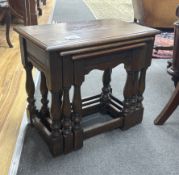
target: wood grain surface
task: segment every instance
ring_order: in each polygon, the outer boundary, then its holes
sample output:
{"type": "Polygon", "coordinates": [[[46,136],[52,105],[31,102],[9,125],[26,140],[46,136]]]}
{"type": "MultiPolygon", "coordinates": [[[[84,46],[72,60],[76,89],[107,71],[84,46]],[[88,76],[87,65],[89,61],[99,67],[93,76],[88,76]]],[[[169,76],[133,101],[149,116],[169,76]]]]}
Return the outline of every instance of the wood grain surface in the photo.
{"type": "MultiPolygon", "coordinates": [[[[0,30],[0,174],[7,175],[10,166],[13,153],[21,122],[25,109],[26,103],[25,80],[25,73],[22,66],[20,57],[19,42],[18,36],[11,28],[11,38],[14,48],[9,49],[5,39],[5,26],[0,25],[0,30]]],[[[39,17],[39,24],[44,24],[48,22],[49,16],[51,14],[54,4],[55,0],[48,1],[46,6],[43,7],[43,15],[39,17]]]]}
{"type": "Polygon", "coordinates": [[[82,22],[64,23],[49,25],[50,24],[45,25],[26,27],[17,27],[14,29],[24,37],[28,39],[43,49],[48,50],[46,51],[59,50],[61,51],[66,50],[76,49],[102,44],[109,43],[113,43],[119,41],[124,41],[152,35],[156,33],[156,30],[154,29],[138,25],[137,24],[124,22],[120,20],[114,19],[105,19],[101,20],[94,20],[82,22]],[[47,34],[48,32],[48,37],[43,37],[47,34]]]}

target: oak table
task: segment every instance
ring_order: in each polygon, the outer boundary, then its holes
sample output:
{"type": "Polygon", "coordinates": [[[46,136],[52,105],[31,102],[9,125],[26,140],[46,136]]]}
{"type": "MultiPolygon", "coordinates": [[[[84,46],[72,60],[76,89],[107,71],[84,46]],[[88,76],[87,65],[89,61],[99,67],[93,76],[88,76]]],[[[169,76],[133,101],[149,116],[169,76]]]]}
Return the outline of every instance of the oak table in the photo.
{"type": "Polygon", "coordinates": [[[146,71],[151,63],[152,50],[154,41],[154,35],[160,32],[154,29],[142,26],[132,23],[123,22],[119,20],[94,20],[94,21],[54,24],[37,26],[17,27],[14,29],[19,33],[20,37],[21,52],[22,62],[26,71],[26,90],[28,95],[27,102],[28,100],[27,112],[32,124],[35,126],[47,142],[52,154],[55,156],[64,153],[70,152],[83,146],[83,140],[100,133],[106,131],[116,128],[127,129],[141,122],[144,109],[142,103],[145,86],[145,79],[146,71]],[[81,86],[84,80],[85,75],[94,69],[98,69],[104,71],[103,78],[103,86],[101,94],[81,99],[81,86]],[[123,63],[127,73],[126,83],[124,89],[124,99],[123,102],[112,95],[112,89],[110,85],[112,68],[123,63]],[[97,112],[108,114],[111,116],[111,120],[86,128],[82,127],[81,122],[85,116],[97,112]],[[35,90],[32,74],[32,67],[36,67],[41,73],[41,78],[40,89],[42,96],[42,105],[40,110],[36,109],[34,94],[35,90]],[[74,96],[72,102],[69,99],[69,91],[74,85],[74,96]],[[47,93],[51,91],[51,102],[49,111],[47,93]]]}

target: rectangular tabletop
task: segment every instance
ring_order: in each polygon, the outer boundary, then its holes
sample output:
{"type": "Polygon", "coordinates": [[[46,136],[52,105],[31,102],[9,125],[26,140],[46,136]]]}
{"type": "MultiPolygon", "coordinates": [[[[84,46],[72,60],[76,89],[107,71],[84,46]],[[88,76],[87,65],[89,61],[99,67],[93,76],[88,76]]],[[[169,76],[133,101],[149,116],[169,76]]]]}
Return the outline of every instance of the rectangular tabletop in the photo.
{"type": "Polygon", "coordinates": [[[97,45],[107,44],[110,43],[124,41],[145,37],[152,36],[160,32],[157,30],[152,28],[146,27],[133,23],[124,22],[116,19],[104,19],[102,20],[98,20],[78,22],[68,23],[50,24],[34,26],[29,26],[15,27],[15,31],[25,38],[29,40],[37,45],[41,48],[48,51],[57,50],[61,51],[73,49],[77,49],[97,45]]]}

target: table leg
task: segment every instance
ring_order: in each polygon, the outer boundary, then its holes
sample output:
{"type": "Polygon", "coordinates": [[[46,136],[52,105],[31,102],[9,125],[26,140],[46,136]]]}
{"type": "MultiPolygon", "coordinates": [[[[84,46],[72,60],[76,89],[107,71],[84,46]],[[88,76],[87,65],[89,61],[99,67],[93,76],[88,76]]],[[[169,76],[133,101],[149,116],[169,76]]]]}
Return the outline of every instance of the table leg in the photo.
{"type": "Polygon", "coordinates": [[[111,76],[112,70],[110,67],[108,70],[107,68],[104,72],[103,77],[102,81],[103,79],[103,85],[101,97],[101,111],[102,113],[106,113],[107,107],[108,105],[110,100],[110,96],[112,92],[112,89],[110,85],[111,80],[111,76]]]}
{"type": "Polygon", "coordinates": [[[157,125],[161,125],[165,123],[165,122],[170,116],[176,108],[178,106],[179,102],[179,83],[178,83],[175,90],[172,95],[170,99],[164,108],[161,112],[156,118],[154,121],[154,124],[157,125]]]}
{"type": "Polygon", "coordinates": [[[45,76],[43,72],[41,72],[41,76],[40,89],[42,97],[41,100],[42,106],[40,111],[40,115],[42,118],[46,118],[50,116],[49,111],[48,105],[49,101],[47,98],[48,96],[48,90],[46,82],[46,80],[45,76]]]}
{"type": "Polygon", "coordinates": [[[51,117],[52,121],[51,128],[51,140],[50,149],[53,155],[55,156],[60,154],[63,153],[63,138],[61,130],[61,109],[59,104],[60,104],[61,99],[59,97],[61,93],[60,91],[58,92],[51,90],[52,101],[51,106],[51,117]]]}
{"type": "Polygon", "coordinates": [[[138,109],[142,109],[143,107],[142,103],[143,99],[143,94],[145,89],[145,85],[146,73],[146,68],[143,68],[140,72],[139,79],[138,92],[137,96],[138,94],[137,101],[137,107],[138,109]]]}
{"type": "Polygon", "coordinates": [[[137,106],[138,92],[139,77],[139,71],[132,71],[132,79],[131,86],[132,84],[131,95],[132,95],[131,98],[131,105],[130,107],[132,112],[136,111],[137,110],[138,110],[137,106]]]}
{"type": "Polygon", "coordinates": [[[63,90],[63,101],[62,105],[63,121],[63,129],[64,145],[64,153],[68,153],[72,151],[73,149],[73,135],[72,131],[71,114],[71,106],[69,98],[69,91],[70,87],[64,87],[63,90]]]}
{"type": "Polygon", "coordinates": [[[35,91],[35,87],[32,75],[32,71],[33,67],[31,63],[28,62],[24,67],[26,72],[26,91],[28,96],[27,101],[28,102],[27,109],[27,114],[30,119],[31,124],[33,124],[33,119],[37,113],[37,112],[35,104],[35,100],[34,95],[35,91]]]}
{"type": "Polygon", "coordinates": [[[132,103],[133,97],[133,71],[127,71],[127,78],[126,83],[124,89],[123,96],[124,94],[124,103],[123,101],[124,105],[124,109],[123,110],[126,115],[131,112],[132,103]]]}
{"type": "Polygon", "coordinates": [[[140,82],[141,77],[141,75],[139,79],[139,71],[133,71],[127,70],[127,78],[126,83],[124,89],[124,100],[123,104],[124,104],[123,110],[124,118],[124,127],[123,125],[122,129],[127,129],[135,125],[140,123],[142,120],[143,112],[143,108],[141,105],[139,108],[138,103],[138,90],[141,85],[142,82],[140,82]]]}
{"type": "Polygon", "coordinates": [[[79,148],[83,147],[83,130],[81,126],[82,110],[81,92],[81,88],[80,90],[81,84],[79,85],[74,85],[74,89],[73,104],[73,119],[72,117],[73,125],[74,141],[74,149],[81,149],[79,148]]]}

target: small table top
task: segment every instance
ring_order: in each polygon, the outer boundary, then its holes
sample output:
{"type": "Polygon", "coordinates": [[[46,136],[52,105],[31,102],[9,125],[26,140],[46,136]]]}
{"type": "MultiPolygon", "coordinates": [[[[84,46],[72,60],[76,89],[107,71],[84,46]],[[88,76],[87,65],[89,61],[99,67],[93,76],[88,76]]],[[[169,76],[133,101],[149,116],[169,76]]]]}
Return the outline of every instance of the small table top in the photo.
{"type": "Polygon", "coordinates": [[[61,51],[73,49],[78,49],[91,46],[107,44],[115,42],[125,41],[145,37],[153,36],[160,32],[157,30],[152,28],[146,27],[133,23],[124,22],[116,19],[104,19],[102,20],[98,20],[78,22],[68,23],[50,24],[34,26],[27,26],[15,27],[14,30],[22,36],[27,39],[31,41],[37,45],[41,48],[48,51],[52,51],[57,50],[61,51]]]}

